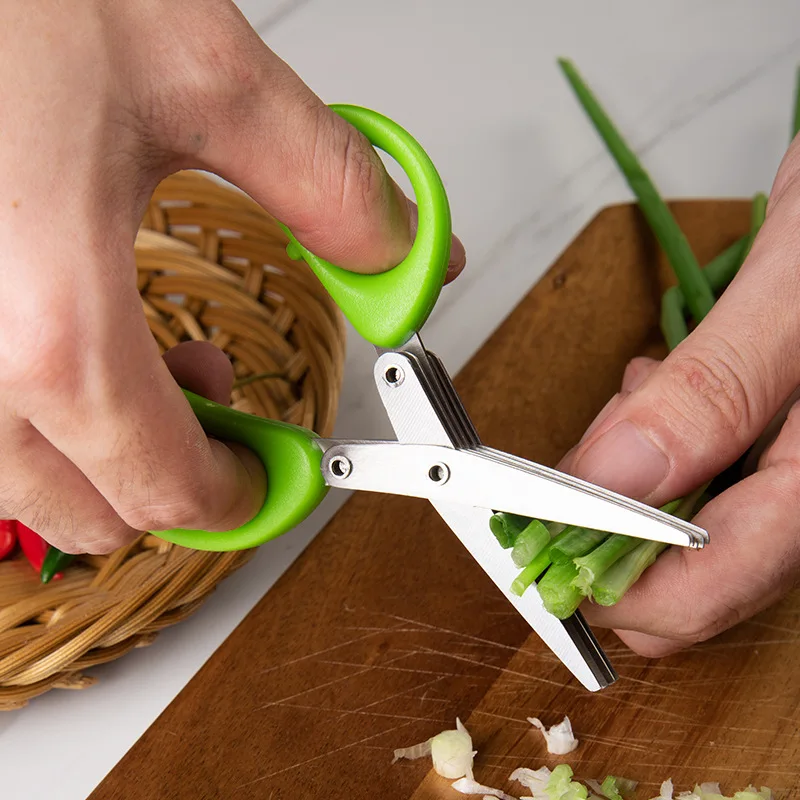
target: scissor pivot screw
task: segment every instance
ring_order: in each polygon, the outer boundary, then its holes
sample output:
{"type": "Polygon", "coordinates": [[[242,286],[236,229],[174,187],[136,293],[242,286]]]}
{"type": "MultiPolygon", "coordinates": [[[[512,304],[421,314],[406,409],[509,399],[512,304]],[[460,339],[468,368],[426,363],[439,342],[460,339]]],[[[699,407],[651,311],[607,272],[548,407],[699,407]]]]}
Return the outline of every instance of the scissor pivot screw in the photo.
{"type": "Polygon", "coordinates": [[[389,365],[384,372],[384,380],[387,385],[394,387],[400,386],[404,379],[404,372],[401,367],[394,365],[389,365]]]}
{"type": "Polygon", "coordinates": [[[352,470],[352,462],[347,458],[343,456],[335,456],[330,463],[330,471],[337,477],[343,479],[348,477],[352,470]]]}
{"type": "Polygon", "coordinates": [[[431,481],[439,485],[446,483],[450,476],[450,469],[445,463],[436,463],[428,470],[428,475],[431,481]]]}

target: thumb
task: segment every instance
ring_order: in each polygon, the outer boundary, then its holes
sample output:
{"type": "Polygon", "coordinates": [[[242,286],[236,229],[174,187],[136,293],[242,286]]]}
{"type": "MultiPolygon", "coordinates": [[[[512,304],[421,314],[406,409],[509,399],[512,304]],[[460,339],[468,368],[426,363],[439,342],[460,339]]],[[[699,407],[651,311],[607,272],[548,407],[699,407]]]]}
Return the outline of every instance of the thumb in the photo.
{"type": "Polygon", "coordinates": [[[800,296],[800,285],[791,273],[800,256],[799,238],[791,235],[797,202],[787,193],[775,204],[737,278],[694,332],[611,409],[570,455],[568,467],[576,475],[626,495],[658,505],[689,492],[731,465],[755,440],[800,382],[800,319],[796,313],[800,296]]]}
{"type": "MultiPolygon", "coordinates": [[[[415,209],[394,181],[366,137],[329,108],[248,28],[239,31],[239,45],[224,57],[237,61],[226,70],[237,79],[229,85],[217,80],[194,90],[203,94],[187,112],[187,103],[171,106],[195,118],[172,126],[181,132],[188,124],[201,124],[203,133],[172,142],[192,165],[215,172],[243,189],[258,203],[288,227],[305,247],[334,264],[359,272],[381,272],[396,266],[408,255],[416,228],[415,209]]],[[[463,267],[465,256],[462,244],[455,239],[451,251],[450,278],[463,267]]]]}

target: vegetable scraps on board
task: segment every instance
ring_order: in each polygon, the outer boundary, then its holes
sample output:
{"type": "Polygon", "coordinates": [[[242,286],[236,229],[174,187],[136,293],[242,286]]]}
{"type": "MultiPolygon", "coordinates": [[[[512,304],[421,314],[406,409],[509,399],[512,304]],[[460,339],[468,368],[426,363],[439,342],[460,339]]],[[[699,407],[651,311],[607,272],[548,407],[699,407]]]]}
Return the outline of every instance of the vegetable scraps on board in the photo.
{"type": "MultiPolygon", "coordinates": [[[[666,549],[667,544],[540,520],[533,520],[507,513],[497,513],[490,519],[490,528],[502,548],[509,550],[513,563],[521,570],[511,586],[511,591],[520,596],[535,583],[546,609],[561,620],[570,617],[587,598],[603,606],[615,605],[666,549]]],[[[670,351],[688,336],[690,323],[699,324],[733,279],[747,256],[766,215],[767,197],[760,192],[752,199],[750,231],[701,268],[684,234],[652,180],[571,61],[561,59],[558,63],[577,98],[637,199],[639,207],[675,274],[678,283],[663,294],[661,306],[661,330],[670,351]]],[[[667,504],[660,509],[684,520],[690,520],[710,498],[709,487],[713,487],[713,480],[690,495],[667,504]]],[[[795,94],[792,137],[800,131],[800,69],[795,94]]]]}
{"type": "MultiPolygon", "coordinates": [[[[400,759],[414,760],[431,756],[434,771],[441,776],[454,781],[451,785],[457,792],[469,795],[481,795],[484,799],[517,800],[502,790],[484,785],[475,780],[473,770],[475,752],[471,735],[458,718],[455,730],[446,730],[419,744],[395,750],[393,764],[400,759]]],[[[546,765],[536,769],[517,767],[509,776],[509,781],[520,784],[528,793],[521,796],[519,800],[625,800],[636,790],[637,782],[609,774],[601,781],[591,779],[575,780],[573,770],[569,765],[563,763],[550,770],[546,765]]],[[[659,795],[650,800],[773,800],[772,790],[767,787],[756,788],[752,786],[737,792],[731,797],[722,795],[719,783],[705,782],[697,785],[691,790],[675,795],[672,780],[668,779],[661,784],[659,795]]],[[[574,737],[570,720],[566,716],[562,722],[547,729],[538,719],[530,718],[531,726],[543,733],[549,754],[566,754],[576,749],[579,743],[574,737]]]]}

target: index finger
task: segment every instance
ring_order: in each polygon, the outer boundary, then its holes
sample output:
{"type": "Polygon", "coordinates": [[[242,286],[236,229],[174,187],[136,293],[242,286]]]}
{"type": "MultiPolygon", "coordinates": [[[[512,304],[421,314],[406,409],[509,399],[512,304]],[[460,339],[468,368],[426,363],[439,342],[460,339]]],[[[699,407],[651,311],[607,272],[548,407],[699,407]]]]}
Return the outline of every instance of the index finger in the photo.
{"type": "MultiPolygon", "coordinates": [[[[785,464],[770,467],[750,476],[711,501],[694,519],[711,533],[711,543],[701,551],[672,548],[661,556],[644,574],[616,606],[604,607],[585,602],[582,610],[590,624],[643,634],[669,640],[679,647],[706,640],[773,604],[792,586],[800,560],[800,524],[796,512],[796,499],[799,486],[795,468],[785,464]]],[[[623,635],[628,644],[643,655],[659,656],[676,647],[640,636],[623,635]]]]}
{"type": "Polygon", "coordinates": [[[113,320],[104,319],[102,309],[91,326],[97,344],[79,358],[69,352],[72,370],[55,381],[40,383],[28,416],[32,424],[83,472],[127,524],[138,530],[162,530],[170,528],[188,528],[221,531],[233,529],[253,518],[263,502],[263,471],[249,459],[244,462],[224,444],[208,439],[159,353],[143,315],[134,286],[113,310],[113,320]],[[122,339],[108,331],[111,326],[127,333],[122,339]]]}

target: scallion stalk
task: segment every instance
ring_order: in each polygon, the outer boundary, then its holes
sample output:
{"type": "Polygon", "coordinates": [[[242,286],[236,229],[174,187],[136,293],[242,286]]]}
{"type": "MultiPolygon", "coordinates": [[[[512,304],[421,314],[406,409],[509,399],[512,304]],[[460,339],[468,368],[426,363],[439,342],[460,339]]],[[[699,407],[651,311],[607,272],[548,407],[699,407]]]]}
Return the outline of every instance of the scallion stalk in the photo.
{"type": "Polygon", "coordinates": [[[514,514],[502,512],[494,513],[490,520],[490,528],[500,544],[505,549],[509,549],[513,547],[517,538],[530,523],[530,519],[514,514]]]}
{"type": "Polygon", "coordinates": [[[692,315],[698,321],[704,317],[714,304],[714,296],[685,235],[637,157],[625,141],[594,95],[571,62],[565,59],[559,59],[559,64],[579,101],[625,177],[639,204],[640,208],[676,274],[692,315]]]}
{"type": "Polygon", "coordinates": [[[514,544],[511,556],[514,563],[517,567],[522,568],[531,563],[533,559],[547,547],[551,540],[550,530],[539,520],[532,520],[518,536],[514,544]]]}
{"type": "MultiPolygon", "coordinates": [[[[574,587],[585,596],[591,595],[594,582],[618,561],[634,549],[642,540],[635,537],[619,534],[612,534],[597,547],[583,556],[574,559],[574,564],[579,572],[573,582],[574,587]]],[[[660,509],[666,513],[672,514],[678,509],[682,501],[678,500],[668,503],[660,509]]]]}
{"type": "MultiPolygon", "coordinates": [[[[718,295],[726,288],[738,271],[749,248],[750,233],[735,242],[715,257],[702,270],[713,292],[718,295]]],[[[688,327],[685,317],[687,310],[686,300],[679,286],[672,286],[665,291],[662,297],[661,316],[661,329],[670,350],[674,349],[688,334],[688,327]]]]}
{"type": "Polygon", "coordinates": [[[592,587],[596,580],[618,561],[636,547],[643,540],[620,534],[613,534],[595,549],[583,557],[577,558],[573,562],[578,571],[572,585],[584,596],[592,595],[592,587]]]}
{"type": "Polygon", "coordinates": [[[599,579],[594,582],[591,589],[593,598],[599,605],[608,606],[615,605],[642,575],[647,568],[653,564],[660,553],[668,546],[664,543],[644,540],[607,570],[599,579]]]}
{"type": "MultiPolygon", "coordinates": [[[[592,583],[591,591],[594,601],[603,606],[615,605],[641,576],[648,567],[652,565],[660,554],[669,546],[665,543],[644,540],[615,563],[592,583]]],[[[669,509],[675,516],[685,520],[691,519],[698,502],[705,493],[709,484],[705,484],[687,497],[668,504],[664,509],[669,509]]]]}
{"type": "Polygon", "coordinates": [[[751,210],[751,221],[749,234],[746,238],[746,242],[741,260],[744,261],[748,255],[758,233],[765,220],[767,205],[767,198],[765,194],[761,193],[757,193],[753,198],[751,210]]]}
{"type": "Polygon", "coordinates": [[[666,290],[662,296],[660,325],[663,336],[670,350],[678,346],[689,334],[687,322],[684,315],[683,301],[684,297],[678,286],[673,286],[666,290]]]}
{"type": "Polygon", "coordinates": [[[795,92],[794,105],[792,119],[791,139],[793,140],[800,130],[800,68],[799,66],[796,72],[795,92]]]}
{"type": "Polygon", "coordinates": [[[601,531],[574,526],[569,526],[563,531],[564,535],[551,548],[550,553],[553,564],[558,565],[571,562],[577,557],[585,555],[607,538],[609,534],[601,531]]]}
{"type": "Polygon", "coordinates": [[[559,619],[565,619],[575,613],[581,602],[585,599],[585,595],[572,584],[579,573],[573,561],[561,564],[553,564],[547,571],[537,585],[538,590],[546,610],[559,619]]]}
{"type": "Polygon", "coordinates": [[[559,543],[567,531],[564,527],[551,522],[549,527],[553,537],[549,544],[521,571],[510,587],[512,592],[520,597],[545,572],[552,563],[550,554],[553,547],[559,543]],[[565,529],[558,531],[559,528],[565,529]]]}
{"type": "Polygon", "coordinates": [[[546,548],[527,566],[522,570],[512,583],[510,588],[512,593],[522,596],[529,587],[538,580],[541,575],[545,572],[552,563],[550,557],[549,548],[546,548]]]}
{"type": "MultiPolygon", "coordinates": [[[[744,259],[745,251],[747,246],[748,236],[743,236],[710,261],[703,269],[704,274],[712,290],[718,294],[722,292],[735,276],[744,259]]],[[[681,303],[685,308],[685,299],[682,298],[681,303]]]]}

